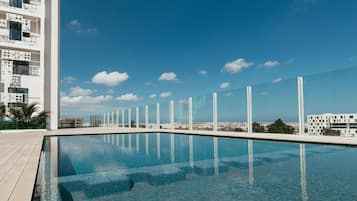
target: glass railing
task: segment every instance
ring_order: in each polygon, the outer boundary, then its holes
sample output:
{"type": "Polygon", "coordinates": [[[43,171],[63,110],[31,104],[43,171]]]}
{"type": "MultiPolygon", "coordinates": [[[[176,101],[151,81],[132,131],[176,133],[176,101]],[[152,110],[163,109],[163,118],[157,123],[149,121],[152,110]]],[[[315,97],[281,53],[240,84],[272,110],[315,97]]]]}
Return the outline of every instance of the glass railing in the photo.
{"type": "MultiPolygon", "coordinates": [[[[344,136],[348,137],[357,136],[357,108],[355,105],[356,99],[354,91],[355,81],[355,77],[357,74],[357,67],[350,68],[296,78],[284,79],[277,79],[269,83],[250,86],[236,89],[221,91],[202,96],[198,96],[151,104],[139,107],[139,125],[143,128],[157,128],[158,124],[162,128],[167,129],[227,131],[232,132],[272,133],[285,134],[315,135],[344,136]]],[[[105,122],[101,125],[106,125],[105,122]]]]}

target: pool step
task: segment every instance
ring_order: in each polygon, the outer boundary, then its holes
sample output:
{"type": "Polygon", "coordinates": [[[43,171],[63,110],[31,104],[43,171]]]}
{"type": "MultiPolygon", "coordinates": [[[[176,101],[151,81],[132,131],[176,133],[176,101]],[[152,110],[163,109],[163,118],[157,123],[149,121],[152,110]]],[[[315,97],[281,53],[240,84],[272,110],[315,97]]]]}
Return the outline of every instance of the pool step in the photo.
{"type": "Polygon", "coordinates": [[[110,172],[102,172],[100,173],[89,174],[63,177],[61,177],[58,182],[61,187],[65,190],[71,193],[76,192],[83,191],[87,197],[91,198],[96,197],[113,194],[115,193],[129,191],[133,188],[134,182],[128,177],[120,173],[110,172]]]}

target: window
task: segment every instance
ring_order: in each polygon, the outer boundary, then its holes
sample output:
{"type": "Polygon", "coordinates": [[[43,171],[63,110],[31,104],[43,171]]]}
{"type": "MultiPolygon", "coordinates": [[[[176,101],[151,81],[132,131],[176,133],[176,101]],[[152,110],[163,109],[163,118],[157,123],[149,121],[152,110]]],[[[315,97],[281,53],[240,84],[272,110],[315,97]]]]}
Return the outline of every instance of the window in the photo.
{"type": "Polygon", "coordinates": [[[12,87],[8,88],[8,93],[15,93],[16,95],[16,102],[19,102],[28,103],[28,88],[10,88],[12,87]]]}
{"type": "Polygon", "coordinates": [[[29,75],[29,62],[23,61],[13,61],[13,74],[24,75],[29,75]]]}
{"type": "Polygon", "coordinates": [[[10,2],[9,2],[11,7],[15,7],[22,8],[22,0],[10,0],[10,2]]]}
{"type": "Polygon", "coordinates": [[[23,0],[23,4],[24,3],[30,4],[30,0],[23,0]]]}
{"type": "Polygon", "coordinates": [[[21,42],[22,38],[22,24],[18,22],[14,22],[10,21],[10,40],[20,40],[21,42]]]}

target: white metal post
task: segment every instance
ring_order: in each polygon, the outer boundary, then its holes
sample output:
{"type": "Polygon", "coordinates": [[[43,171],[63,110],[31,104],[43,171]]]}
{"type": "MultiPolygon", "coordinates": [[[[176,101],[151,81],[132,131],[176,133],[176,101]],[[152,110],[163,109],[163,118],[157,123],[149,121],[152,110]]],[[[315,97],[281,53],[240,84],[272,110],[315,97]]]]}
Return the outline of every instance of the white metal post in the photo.
{"type": "Polygon", "coordinates": [[[160,129],[160,103],[157,103],[156,106],[156,124],[157,122],[156,128],[159,129],[160,129]]]}
{"type": "Polygon", "coordinates": [[[119,110],[117,110],[116,113],[116,127],[119,127],[119,110]]]}
{"type": "Polygon", "coordinates": [[[131,108],[129,108],[128,111],[128,127],[131,128],[131,108]]]}
{"type": "Polygon", "coordinates": [[[112,126],[114,126],[114,112],[112,112],[112,126]]]}
{"type": "Polygon", "coordinates": [[[120,110],[122,111],[122,128],[125,128],[125,110],[124,109],[120,110]]]}
{"type": "Polygon", "coordinates": [[[305,122],[304,117],[304,96],[303,81],[303,77],[300,76],[296,79],[298,79],[298,98],[299,116],[299,133],[300,135],[304,135],[305,133],[304,129],[305,131],[304,122],[305,122]]]}
{"type": "Polygon", "coordinates": [[[148,117],[149,119],[148,112],[149,110],[148,105],[145,105],[145,128],[148,129],[149,120],[148,117]]]}
{"type": "Polygon", "coordinates": [[[173,130],[174,128],[174,101],[172,101],[174,100],[170,101],[170,106],[169,111],[170,115],[169,113],[170,117],[170,129],[173,130]]]}
{"type": "Polygon", "coordinates": [[[111,126],[110,125],[110,112],[107,112],[107,127],[111,126]]]}
{"type": "Polygon", "coordinates": [[[192,130],[193,129],[193,125],[192,110],[192,97],[189,97],[188,100],[188,110],[189,118],[188,116],[189,124],[189,130],[192,130]]]}
{"type": "Polygon", "coordinates": [[[214,92],[212,98],[213,96],[213,131],[217,131],[218,129],[218,124],[217,120],[218,122],[217,113],[217,94],[218,93],[214,92]]]}
{"type": "Polygon", "coordinates": [[[136,107],[136,128],[139,128],[139,107],[136,107]]]}
{"type": "Polygon", "coordinates": [[[103,125],[105,128],[106,122],[106,113],[104,113],[103,118],[103,125]]]}
{"type": "Polygon", "coordinates": [[[247,123],[248,133],[252,133],[253,132],[252,125],[252,88],[251,86],[247,86],[247,123]]]}

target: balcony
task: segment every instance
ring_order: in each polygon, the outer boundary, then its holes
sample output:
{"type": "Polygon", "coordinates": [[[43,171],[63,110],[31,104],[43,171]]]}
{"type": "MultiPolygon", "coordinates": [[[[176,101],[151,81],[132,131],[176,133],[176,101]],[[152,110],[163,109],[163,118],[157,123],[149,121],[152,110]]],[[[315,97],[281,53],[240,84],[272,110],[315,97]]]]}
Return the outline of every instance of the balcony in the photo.
{"type": "Polygon", "coordinates": [[[39,0],[32,0],[31,3],[22,3],[21,7],[17,7],[10,5],[10,1],[8,0],[0,0],[0,9],[16,13],[20,13],[26,15],[35,16],[39,17],[41,14],[41,1],[39,0]]]}

